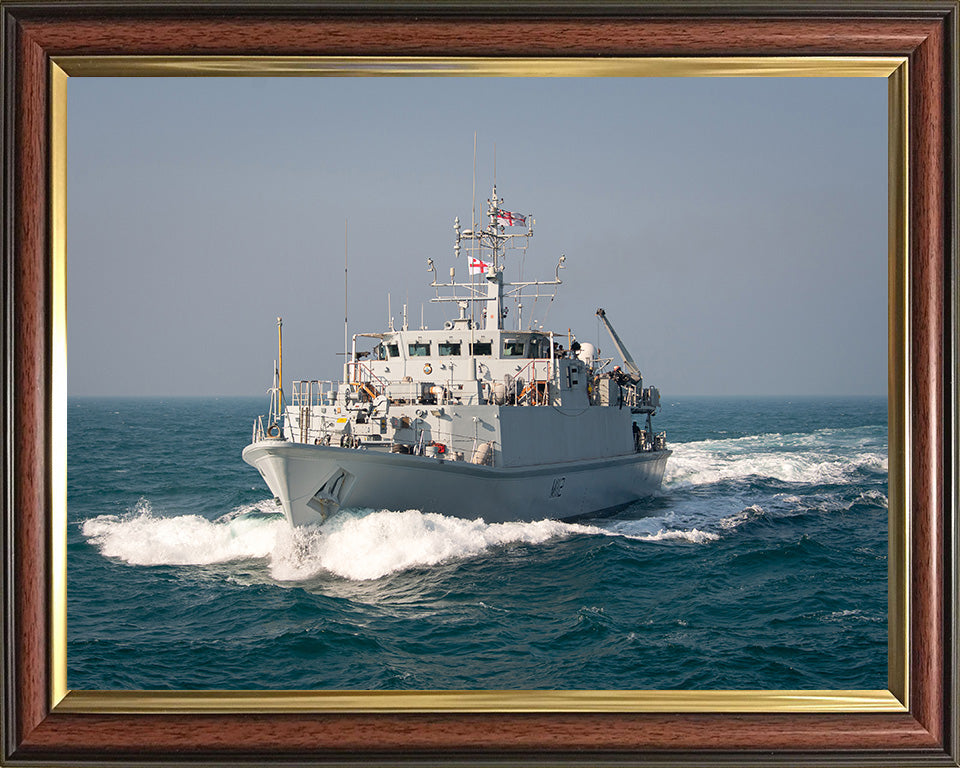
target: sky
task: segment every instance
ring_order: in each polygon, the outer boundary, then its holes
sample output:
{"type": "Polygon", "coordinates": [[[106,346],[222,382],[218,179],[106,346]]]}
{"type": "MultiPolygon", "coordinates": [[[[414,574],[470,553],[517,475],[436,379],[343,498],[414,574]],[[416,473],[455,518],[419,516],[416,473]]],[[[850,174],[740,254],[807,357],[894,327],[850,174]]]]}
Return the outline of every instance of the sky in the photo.
{"type": "Polygon", "coordinates": [[[887,242],[887,84],[883,78],[462,78],[432,77],[164,78],[75,78],[68,82],[68,388],[69,395],[201,396],[266,395],[276,356],[276,317],[284,317],[284,389],[294,379],[337,379],[342,367],[345,233],[349,268],[349,333],[386,330],[388,292],[396,322],[406,301],[412,325],[435,327],[456,310],[430,302],[428,256],[442,275],[467,276],[465,257],[454,260],[454,217],[470,223],[476,133],[477,209],[488,199],[494,178],[506,208],[536,218],[523,277],[552,280],[559,256],[566,255],[563,282],[545,320],[540,302],[534,320],[615,353],[594,312],[602,306],[644,374],[665,395],[877,395],[886,394],[887,242]]]}

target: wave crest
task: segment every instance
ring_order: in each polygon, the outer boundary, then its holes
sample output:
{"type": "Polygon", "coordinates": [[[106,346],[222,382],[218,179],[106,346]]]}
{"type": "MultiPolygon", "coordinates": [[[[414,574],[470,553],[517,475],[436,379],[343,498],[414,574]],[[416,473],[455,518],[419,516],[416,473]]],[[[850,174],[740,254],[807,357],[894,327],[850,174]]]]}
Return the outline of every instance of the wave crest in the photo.
{"type": "Polygon", "coordinates": [[[103,515],[83,521],[80,532],[105,556],[119,559],[131,565],[202,565],[268,557],[286,523],[278,517],[241,515],[227,522],[215,522],[196,515],[166,517],[154,515],[151,502],[142,499],[128,515],[103,515]]]}
{"type": "Polygon", "coordinates": [[[677,529],[661,529],[654,533],[643,535],[624,535],[628,538],[641,541],[653,542],[666,541],[684,541],[696,544],[702,544],[718,540],[721,537],[717,534],[695,528],[687,530],[677,529]]]}
{"type": "Polygon", "coordinates": [[[836,430],[822,430],[811,434],[782,435],[775,433],[728,439],[699,441],[675,444],[664,478],[665,489],[679,489],[729,481],[740,481],[752,478],[765,478],[790,483],[828,485],[848,483],[862,473],[887,473],[888,461],[885,437],[863,436],[855,429],[848,435],[838,435],[836,430]]]}
{"type": "Polygon", "coordinates": [[[351,580],[376,579],[392,573],[477,556],[496,547],[514,544],[537,544],[578,533],[596,533],[599,529],[547,520],[525,523],[505,523],[487,524],[482,519],[468,520],[412,510],[402,512],[375,512],[361,515],[342,513],[325,525],[321,533],[317,531],[289,529],[295,546],[306,537],[311,545],[300,549],[303,555],[290,556],[289,550],[271,561],[270,574],[279,581],[304,581],[325,570],[351,580]]]}
{"type": "Polygon", "coordinates": [[[600,529],[548,520],[526,523],[488,524],[481,520],[465,520],[412,510],[404,512],[341,513],[322,528],[292,529],[280,515],[261,513],[259,505],[249,505],[213,521],[194,515],[167,517],[155,514],[149,501],[141,500],[128,515],[102,515],[82,522],[81,533],[106,556],[134,565],[205,565],[247,560],[265,560],[271,577],[278,581],[303,581],[327,572],[352,580],[376,579],[392,573],[480,555],[498,546],[514,544],[535,544],[579,533],[602,534],[600,529]]]}

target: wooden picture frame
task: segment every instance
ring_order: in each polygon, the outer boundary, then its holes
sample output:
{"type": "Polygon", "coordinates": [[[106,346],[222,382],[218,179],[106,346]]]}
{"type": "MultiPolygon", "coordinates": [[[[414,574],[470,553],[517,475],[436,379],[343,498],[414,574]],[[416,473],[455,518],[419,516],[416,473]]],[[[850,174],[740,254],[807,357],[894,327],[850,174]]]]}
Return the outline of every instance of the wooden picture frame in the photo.
{"type": "Polygon", "coordinates": [[[20,765],[60,762],[349,763],[467,762],[490,763],[797,764],[958,765],[957,590],[957,244],[957,2],[811,3],[673,6],[666,4],[517,5],[273,4],[198,2],[20,2],[0,1],[2,27],[4,330],[4,578],[3,762],[20,765]],[[892,333],[891,357],[903,356],[905,378],[901,392],[902,424],[891,422],[891,442],[908,446],[902,495],[909,523],[901,545],[906,557],[902,689],[893,692],[906,706],[844,711],[762,711],[711,704],[629,712],[606,706],[542,707],[414,708],[358,701],[320,713],[284,702],[284,693],[241,704],[195,705],[176,695],[98,707],[96,700],[60,700],[65,674],[54,657],[63,630],[51,608],[51,591],[65,562],[54,544],[63,453],[51,437],[59,419],[56,368],[64,359],[56,282],[65,280],[51,254],[62,248],[63,190],[50,182],[63,160],[51,109],[65,85],[58,62],[76,56],[93,68],[102,57],[190,57],[237,64],[233,57],[463,57],[477,57],[904,57],[907,69],[891,82],[891,94],[905,99],[904,141],[908,174],[892,198],[891,240],[902,236],[909,263],[899,290],[905,303],[904,334],[892,333]]]}

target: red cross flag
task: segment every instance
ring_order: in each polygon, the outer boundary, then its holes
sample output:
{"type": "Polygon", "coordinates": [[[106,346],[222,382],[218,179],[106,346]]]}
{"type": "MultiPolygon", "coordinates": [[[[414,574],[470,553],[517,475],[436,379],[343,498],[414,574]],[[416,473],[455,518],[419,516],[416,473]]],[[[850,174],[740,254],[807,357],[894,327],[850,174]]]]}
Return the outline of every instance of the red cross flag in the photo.
{"type": "Polygon", "coordinates": [[[469,262],[469,274],[483,274],[492,265],[476,258],[471,258],[469,262]]]}
{"type": "Polygon", "coordinates": [[[497,223],[509,226],[522,226],[526,225],[526,216],[517,213],[496,209],[496,215],[497,223]]]}

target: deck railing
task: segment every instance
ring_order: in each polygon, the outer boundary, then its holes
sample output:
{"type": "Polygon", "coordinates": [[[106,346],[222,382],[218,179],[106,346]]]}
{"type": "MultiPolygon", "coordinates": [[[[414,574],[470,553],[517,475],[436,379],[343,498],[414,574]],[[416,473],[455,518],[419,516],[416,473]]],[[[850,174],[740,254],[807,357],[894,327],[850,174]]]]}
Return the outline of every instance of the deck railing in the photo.
{"type": "Polygon", "coordinates": [[[348,381],[352,384],[357,386],[368,394],[372,399],[385,393],[387,381],[374,373],[370,365],[362,361],[353,361],[347,363],[347,367],[348,381]]]}
{"type": "MultiPolygon", "coordinates": [[[[620,385],[619,389],[615,390],[612,404],[618,404],[619,399],[622,398],[622,407],[654,409],[659,405],[655,406],[651,387],[641,388],[632,383],[628,382],[620,385]]],[[[595,385],[592,389],[590,401],[595,405],[601,405],[604,401],[600,389],[596,384],[606,376],[595,377],[595,385]]]]}
{"type": "Polygon", "coordinates": [[[293,407],[325,406],[335,404],[337,387],[337,382],[322,380],[298,380],[293,382],[293,392],[292,403],[293,407]]]}
{"type": "Polygon", "coordinates": [[[517,405],[550,405],[550,361],[546,359],[530,359],[524,367],[513,376],[514,395],[513,400],[517,405]]]}

